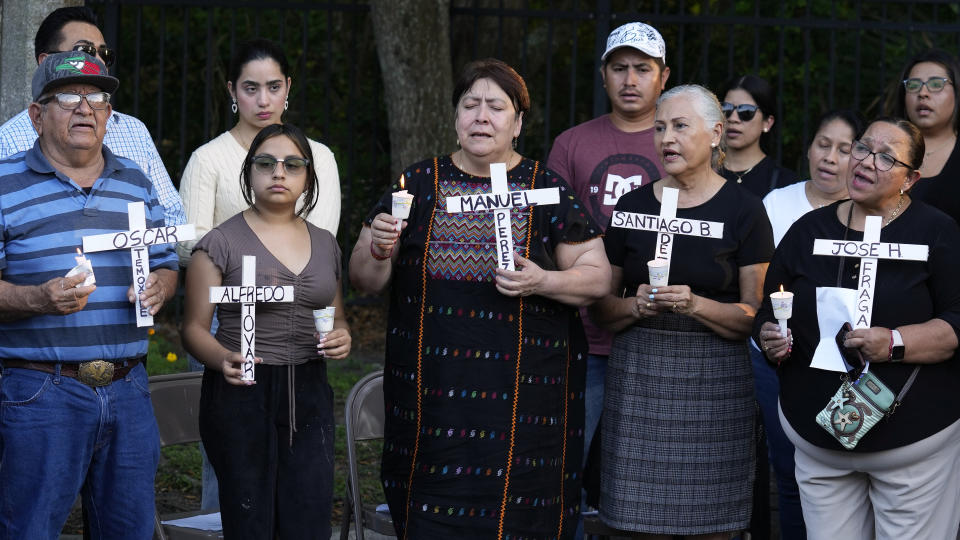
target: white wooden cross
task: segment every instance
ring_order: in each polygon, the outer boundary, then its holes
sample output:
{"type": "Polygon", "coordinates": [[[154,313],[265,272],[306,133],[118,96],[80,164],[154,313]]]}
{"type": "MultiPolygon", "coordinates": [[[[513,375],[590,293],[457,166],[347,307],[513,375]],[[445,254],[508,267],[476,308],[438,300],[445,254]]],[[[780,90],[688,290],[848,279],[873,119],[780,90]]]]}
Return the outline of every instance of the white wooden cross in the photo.
{"type": "Polygon", "coordinates": [[[879,216],[868,216],[865,220],[863,241],[815,239],[813,250],[814,255],[860,257],[860,267],[856,300],[856,321],[853,328],[869,328],[871,323],[878,259],[888,259],[922,261],[927,261],[929,249],[927,245],[890,243],[879,242],[883,219],[879,216]]]}
{"type": "Polygon", "coordinates": [[[542,188],[529,190],[509,191],[505,163],[494,163],[490,165],[492,192],[461,196],[446,197],[446,213],[477,212],[493,212],[496,236],[497,262],[498,266],[506,270],[514,270],[513,236],[510,215],[512,208],[524,208],[530,206],[559,204],[559,188],[542,188]]]}
{"type": "Polygon", "coordinates": [[[654,256],[655,259],[662,259],[667,261],[667,275],[669,275],[674,236],[678,234],[682,235],[722,239],[724,224],[720,222],[704,221],[680,218],[676,218],[679,190],[675,188],[664,187],[662,191],[660,215],[655,215],[618,211],[613,212],[611,219],[611,226],[616,227],[654,232],[658,234],[657,245],[654,256]]]}
{"type": "Polygon", "coordinates": [[[242,381],[254,381],[256,313],[255,307],[256,303],[273,302],[294,302],[294,288],[290,286],[256,286],[256,256],[243,256],[242,263],[241,286],[230,286],[210,287],[209,299],[210,303],[241,303],[241,354],[243,358],[242,371],[242,381]]]}
{"type": "Polygon", "coordinates": [[[146,228],[144,204],[142,201],[128,203],[128,224],[129,230],[83,237],[83,251],[87,253],[125,249],[129,249],[131,254],[133,283],[136,298],[135,309],[137,327],[153,326],[153,317],[149,314],[149,310],[141,305],[140,295],[144,289],[149,270],[149,246],[195,239],[195,230],[194,225],[167,226],[150,229],[146,228]]]}

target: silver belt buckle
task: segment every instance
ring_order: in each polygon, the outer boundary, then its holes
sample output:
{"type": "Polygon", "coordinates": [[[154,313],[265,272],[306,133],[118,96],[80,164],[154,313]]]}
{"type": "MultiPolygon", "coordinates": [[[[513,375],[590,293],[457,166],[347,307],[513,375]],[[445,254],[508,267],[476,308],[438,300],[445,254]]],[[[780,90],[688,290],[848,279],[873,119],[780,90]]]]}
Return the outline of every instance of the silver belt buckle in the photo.
{"type": "Polygon", "coordinates": [[[112,362],[108,362],[103,360],[93,360],[95,361],[84,362],[80,363],[78,369],[78,380],[87,385],[93,387],[99,387],[108,385],[112,382],[114,373],[115,366],[112,362]]]}

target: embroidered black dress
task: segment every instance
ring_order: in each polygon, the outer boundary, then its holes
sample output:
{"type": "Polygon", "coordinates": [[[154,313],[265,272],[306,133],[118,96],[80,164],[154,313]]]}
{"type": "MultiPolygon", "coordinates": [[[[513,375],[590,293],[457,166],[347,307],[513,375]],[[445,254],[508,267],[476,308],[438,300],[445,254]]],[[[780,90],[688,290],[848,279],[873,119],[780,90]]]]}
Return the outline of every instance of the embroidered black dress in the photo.
{"type": "MultiPolygon", "coordinates": [[[[539,296],[512,298],[498,293],[494,284],[496,261],[494,222],[492,213],[446,213],[446,196],[491,192],[490,178],[470,176],[456,168],[447,156],[417,163],[405,171],[405,188],[415,196],[408,226],[401,235],[391,288],[384,385],[386,418],[382,479],[399,538],[470,538],[549,539],[573,537],[580,497],[580,466],[582,459],[583,389],[586,347],[577,309],[539,296]]],[[[559,243],[579,243],[601,235],[599,229],[565,181],[526,158],[508,172],[510,190],[559,187],[560,204],[511,210],[515,250],[547,270],[556,270],[555,249],[559,243]]],[[[388,192],[367,217],[368,224],[379,212],[391,212],[388,192]]]]}

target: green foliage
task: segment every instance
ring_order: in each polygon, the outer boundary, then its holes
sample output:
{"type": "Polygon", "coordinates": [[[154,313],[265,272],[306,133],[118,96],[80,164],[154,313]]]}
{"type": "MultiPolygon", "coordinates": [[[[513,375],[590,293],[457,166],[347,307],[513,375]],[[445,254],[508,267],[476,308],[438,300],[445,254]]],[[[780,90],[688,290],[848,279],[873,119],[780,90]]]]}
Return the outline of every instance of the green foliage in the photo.
{"type": "MultiPolygon", "coordinates": [[[[628,21],[641,20],[655,25],[665,37],[671,75],[668,86],[693,82],[716,88],[735,75],[754,72],[768,79],[778,89],[780,106],[776,113],[780,142],[773,150],[787,166],[802,170],[806,143],[811,137],[817,115],[831,108],[854,108],[869,118],[882,113],[886,93],[897,83],[902,65],[912,54],[931,46],[957,51],[958,4],[937,2],[798,0],[767,1],[757,0],[609,0],[609,19],[596,12],[603,3],[583,0],[451,0],[451,60],[455,75],[469,59],[496,56],[515,66],[526,80],[534,106],[525,119],[520,149],[526,156],[545,159],[556,134],[594,116],[594,95],[604,96],[597,77],[598,35],[628,21]]],[[[217,7],[188,2],[139,5],[90,0],[101,15],[115,14],[121,88],[115,99],[117,109],[140,117],[158,139],[160,152],[176,184],[191,151],[234,123],[225,87],[226,70],[233,45],[255,34],[281,42],[292,64],[293,87],[287,119],[304,127],[308,134],[333,148],[339,164],[343,191],[342,246],[352,246],[364,214],[399,171],[389,171],[389,139],[380,71],[367,4],[293,2],[275,6],[265,1],[239,0],[232,7],[217,7]]]]}

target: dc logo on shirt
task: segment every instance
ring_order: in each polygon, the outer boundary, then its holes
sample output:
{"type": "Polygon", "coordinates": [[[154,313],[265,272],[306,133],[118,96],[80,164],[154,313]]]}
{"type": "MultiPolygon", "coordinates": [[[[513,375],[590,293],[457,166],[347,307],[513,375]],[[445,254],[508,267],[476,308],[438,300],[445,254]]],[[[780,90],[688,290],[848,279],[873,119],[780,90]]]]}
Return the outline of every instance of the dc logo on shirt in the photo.
{"type": "Polygon", "coordinates": [[[603,205],[608,206],[614,206],[622,195],[641,186],[642,184],[643,175],[635,175],[625,178],[616,174],[608,173],[603,195],[603,205]]]}

